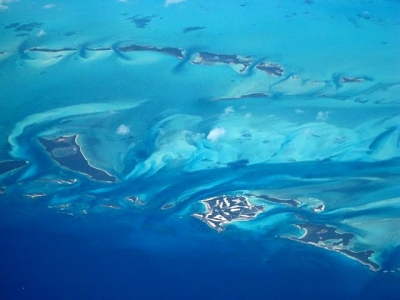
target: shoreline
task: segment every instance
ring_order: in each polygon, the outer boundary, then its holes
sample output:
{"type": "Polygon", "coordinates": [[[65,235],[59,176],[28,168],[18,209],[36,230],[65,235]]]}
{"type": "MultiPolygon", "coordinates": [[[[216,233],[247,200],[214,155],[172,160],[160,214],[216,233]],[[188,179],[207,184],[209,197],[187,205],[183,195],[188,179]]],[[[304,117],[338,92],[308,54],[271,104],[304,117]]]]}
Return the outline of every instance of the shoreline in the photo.
{"type": "Polygon", "coordinates": [[[91,179],[100,181],[113,183],[117,181],[116,177],[113,176],[106,171],[92,166],[89,162],[87,158],[84,154],[80,145],[77,140],[79,135],[75,134],[73,135],[64,135],[53,139],[49,139],[38,137],[39,142],[43,145],[46,151],[50,154],[51,158],[55,161],[61,166],[88,176],[91,179]],[[57,156],[53,154],[54,150],[61,150],[59,149],[69,151],[72,153],[67,153],[62,156],[57,156]],[[58,147],[60,143],[62,146],[58,147]]]}
{"type": "Polygon", "coordinates": [[[248,221],[252,220],[265,210],[265,206],[260,206],[254,205],[249,201],[247,197],[241,195],[237,196],[222,195],[222,196],[213,197],[202,200],[200,200],[206,207],[206,213],[195,213],[190,216],[192,216],[199,219],[204,222],[210,227],[218,231],[219,233],[225,230],[224,226],[227,224],[239,221],[248,221]]]}
{"type": "MultiPolygon", "coordinates": [[[[302,241],[301,239],[290,237],[280,237],[286,239],[287,239],[305,244],[310,245],[326,250],[339,253],[351,259],[355,260],[364,265],[369,267],[369,269],[375,272],[378,272],[381,268],[381,266],[374,262],[370,261],[367,262],[355,256],[348,253],[357,253],[346,249],[336,249],[328,246],[328,247],[323,246],[318,244],[302,241]]],[[[372,252],[374,251],[372,250],[368,250],[372,252]]],[[[365,252],[360,252],[363,253],[365,252]]]]}
{"type": "Polygon", "coordinates": [[[305,230],[305,232],[300,238],[294,237],[281,237],[305,244],[312,245],[316,247],[335,252],[340,253],[369,267],[373,271],[380,271],[381,266],[373,261],[370,260],[370,257],[376,252],[371,249],[360,252],[356,252],[350,249],[345,248],[343,247],[348,246],[354,237],[354,234],[350,233],[338,233],[336,227],[331,227],[326,225],[322,225],[306,224],[309,226],[294,224],[297,228],[301,230],[305,230]],[[321,244],[327,241],[333,241],[331,240],[338,241],[331,244],[321,244]],[[310,229],[314,229],[315,232],[310,232],[310,229]],[[315,231],[315,229],[319,229],[319,231],[315,231]],[[340,248],[340,244],[343,248],[340,248]]]}

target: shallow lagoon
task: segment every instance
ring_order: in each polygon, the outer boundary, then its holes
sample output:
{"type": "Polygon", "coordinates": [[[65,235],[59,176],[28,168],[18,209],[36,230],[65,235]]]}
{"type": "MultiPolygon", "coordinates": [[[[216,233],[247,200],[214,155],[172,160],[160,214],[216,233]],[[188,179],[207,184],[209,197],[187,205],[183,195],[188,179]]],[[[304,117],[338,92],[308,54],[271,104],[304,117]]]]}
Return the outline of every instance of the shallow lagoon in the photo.
{"type": "MultiPolygon", "coordinates": [[[[396,297],[399,293],[399,146],[399,60],[395,49],[399,48],[398,4],[394,1],[361,2],[273,1],[223,4],[189,1],[166,5],[161,1],[146,3],[111,1],[101,4],[70,2],[26,4],[22,1],[3,4],[0,54],[1,94],[1,156],[4,167],[14,160],[21,168],[0,174],[3,239],[10,260],[2,276],[8,280],[4,298],[12,299],[29,289],[50,297],[41,287],[48,278],[28,283],[29,271],[20,271],[31,255],[39,262],[58,260],[52,252],[68,257],[75,272],[88,261],[82,272],[91,278],[97,269],[98,280],[111,283],[105,294],[119,290],[123,296],[157,297],[148,287],[152,273],[165,297],[188,296],[206,282],[217,296],[232,285],[229,295],[234,298],[250,294],[259,299],[266,293],[310,298],[313,291],[336,300],[338,295],[327,294],[327,290],[342,288],[340,297],[396,297]],[[262,205],[265,210],[252,220],[227,222],[220,234],[192,215],[206,213],[202,200],[223,195],[238,196],[255,195],[267,197],[248,197],[252,205],[262,205]],[[54,140],[77,136],[75,144],[46,151],[39,139],[54,140]],[[78,149],[92,168],[63,164],[62,159],[78,149]],[[91,170],[101,169],[115,177],[116,182],[89,179],[91,170]],[[125,257],[127,265],[137,266],[133,273],[112,257],[114,252],[125,257]],[[363,264],[347,254],[352,253],[372,253],[363,264]],[[315,236],[307,236],[303,224],[314,224],[315,236]],[[237,288],[238,274],[245,274],[246,288],[237,288]],[[40,249],[48,247],[56,237],[60,238],[53,251],[40,249]],[[178,293],[176,283],[183,280],[188,286],[178,293]],[[315,279],[309,282],[293,281],[294,276],[315,279]],[[20,236],[29,236],[23,249],[19,245],[20,236]],[[106,274],[106,270],[120,274],[113,281],[106,274]],[[298,207],[284,203],[288,199],[299,201],[298,207]],[[89,257],[89,252],[98,252],[98,260],[89,257]],[[83,244],[80,252],[72,245],[83,244]],[[378,264],[377,273],[368,269],[378,264]],[[340,235],[352,238],[344,243],[340,235]],[[352,273],[350,284],[344,280],[352,273]],[[124,289],[125,284],[136,289],[124,289]]],[[[70,284],[65,293],[83,298],[98,293],[93,282],[84,288],[69,275],[61,280],[70,284]]],[[[46,268],[59,274],[67,265],[46,268]]],[[[40,267],[31,261],[32,271],[40,267]]]]}

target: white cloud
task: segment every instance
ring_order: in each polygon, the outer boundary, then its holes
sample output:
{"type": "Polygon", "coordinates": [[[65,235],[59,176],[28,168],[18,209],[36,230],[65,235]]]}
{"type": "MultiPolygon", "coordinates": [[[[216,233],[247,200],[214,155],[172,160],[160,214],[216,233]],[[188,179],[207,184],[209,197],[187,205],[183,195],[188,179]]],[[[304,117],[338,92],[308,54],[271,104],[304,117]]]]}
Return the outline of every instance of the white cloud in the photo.
{"type": "Polygon", "coordinates": [[[36,36],[40,38],[41,37],[47,34],[42,28],[36,35],[36,36]]]}
{"type": "Polygon", "coordinates": [[[43,8],[46,9],[50,9],[55,7],[57,5],[53,4],[49,4],[51,3],[44,5],[43,8]]]}
{"type": "Polygon", "coordinates": [[[328,111],[322,112],[324,111],[320,111],[317,113],[316,120],[319,121],[326,121],[329,117],[330,112],[328,111]]]}
{"type": "Polygon", "coordinates": [[[215,142],[226,133],[226,130],[223,128],[214,128],[216,129],[212,129],[207,136],[207,139],[211,141],[211,142],[215,142]]]}
{"type": "Polygon", "coordinates": [[[127,3],[129,1],[125,0],[117,0],[118,2],[127,3]]]}
{"type": "Polygon", "coordinates": [[[231,106],[227,107],[226,107],[220,117],[222,118],[230,116],[234,114],[235,112],[234,108],[231,106]]]}
{"type": "Polygon", "coordinates": [[[130,132],[130,128],[127,126],[123,124],[121,124],[117,129],[117,134],[121,135],[125,135],[129,133],[130,132]]]}
{"type": "Polygon", "coordinates": [[[8,9],[9,7],[9,5],[8,4],[13,2],[17,2],[20,0],[0,0],[0,11],[4,11],[8,9]]]}
{"type": "Polygon", "coordinates": [[[303,114],[304,112],[304,110],[300,109],[295,109],[295,113],[298,114],[303,114]]]}
{"type": "Polygon", "coordinates": [[[175,4],[187,1],[185,0],[166,0],[164,6],[165,4],[165,8],[166,7],[172,4],[175,4]]]}
{"type": "Polygon", "coordinates": [[[224,109],[224,113],[227,114],[233,114],[235,111],[232,106],[228,106],[230,107],[227,107],[224,109]]]}

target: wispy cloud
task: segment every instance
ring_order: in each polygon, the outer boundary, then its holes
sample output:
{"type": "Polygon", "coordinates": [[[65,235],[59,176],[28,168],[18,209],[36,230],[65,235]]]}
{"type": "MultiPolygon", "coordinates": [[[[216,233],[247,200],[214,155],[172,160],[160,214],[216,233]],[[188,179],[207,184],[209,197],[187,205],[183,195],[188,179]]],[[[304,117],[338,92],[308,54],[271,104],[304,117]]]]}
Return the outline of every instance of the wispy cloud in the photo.
{"type": "Polygon", "coordinates": [[[230,116],[232,116],[235,112],[234,108],[231,106],[227,107],[226,107],[220,117],[223,118],[230,116]]]}
{"type": "Polygon", "coordinates": [[[57,5],[53,4],[50,3],[45,5],[42,7],[45,9],[50,9],[55,7],[57,5]]]}
{"type": "Polygon", "coordinates": [[[130,132],[130,128],[127,126],[123,124],[121,124],[117,129],[116,133],[119,135],[125,135],[129,133],[130,132]]]}
{"type": "Polygon", "coordinates": [[[187,1],[185,0],[166,0],[165,3],[165,7],[166,7],[172,4],[176,4],[181,3],[187,1]]]}
{"type": "Polygon", "coordinates": [[[326,121],[329,117],[330,112],[328,111],[320,111],[317,113],[316,120],[319,121],[326,121]]]}
{"type": "Polygon", "coordinates": [[[224,128],[214,128],[216,129],[212,129],[207,136],[207,139],[211,141],[211,142],[215,142],[219,140],[218,139],[224,135],[225,135],[226,131],[224,128]]]}
{"type": "Polygon", "coordinates": [[[47,34],[42,28],[36,35],[36,36],[40,38],[47,34]]]}
{"type": "Polygon", "coordinates": [[[8,9],[9,8],[9,4],[13,2],[17,2],[20,0],[0,0],[0,11],[4,11],[8,9]]]}

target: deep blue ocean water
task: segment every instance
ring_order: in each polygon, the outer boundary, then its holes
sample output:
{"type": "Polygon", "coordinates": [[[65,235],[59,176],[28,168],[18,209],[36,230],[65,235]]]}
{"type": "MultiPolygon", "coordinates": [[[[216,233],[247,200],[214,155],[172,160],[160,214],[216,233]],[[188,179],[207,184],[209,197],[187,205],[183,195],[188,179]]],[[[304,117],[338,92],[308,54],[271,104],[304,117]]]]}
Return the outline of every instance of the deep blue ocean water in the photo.
{"type": "MultiPolygon", "coordinates": [[[[275,239],[269,239],[262,242],[249,238],[238,241],[232,238],[222,239],[218,236],[203,239],[199,246],[193,247],[186,241],[187,237],[174,237],[171,246],[162,245],[165,241],[163,234],[151,236],[160,240],[158,246],[163,249],[144,249],[151,245],[134,246],[120,245],[131,232],[126,226],[109,226],[104,224],[105,220],[82,221],[71,225],[71,219],[55,217],[43,212],[40,217],[25,219],[23,224],[17,224],[15,219],[4,225],[4,219],[22,217],[18,215],[2,216],[1,238],[2,242],[1,280],[2,284],[1,299],[108,299],[112,298],[127,299],[173,299],[180,298],[203,299],[207,297],[211,299],[240,299],[244,298],[263,299],[397,299],[399,289],[397,276],[393,274],[374,273],[343,257],[311,246],[305,247],[275,239]],[[58,228],[49,229],[50,225],[58,228]]],[[[136,244],[151,243],[149,236],[132,242],[136,244]]]]}
{"type": "Polygon", "coordinates": [[[305,1],[301,0],[207,1],[135,1],[131,0],[85,1],[0,1],[0,299],[400,299],[400,291],[400,66],[400,44],[399,1],[305,1]],[[214,207],[207,207],[207,199],[220,199],[214,207]],[[236,200],[245,198],[250,202],[235,206],[236,200]]]}

